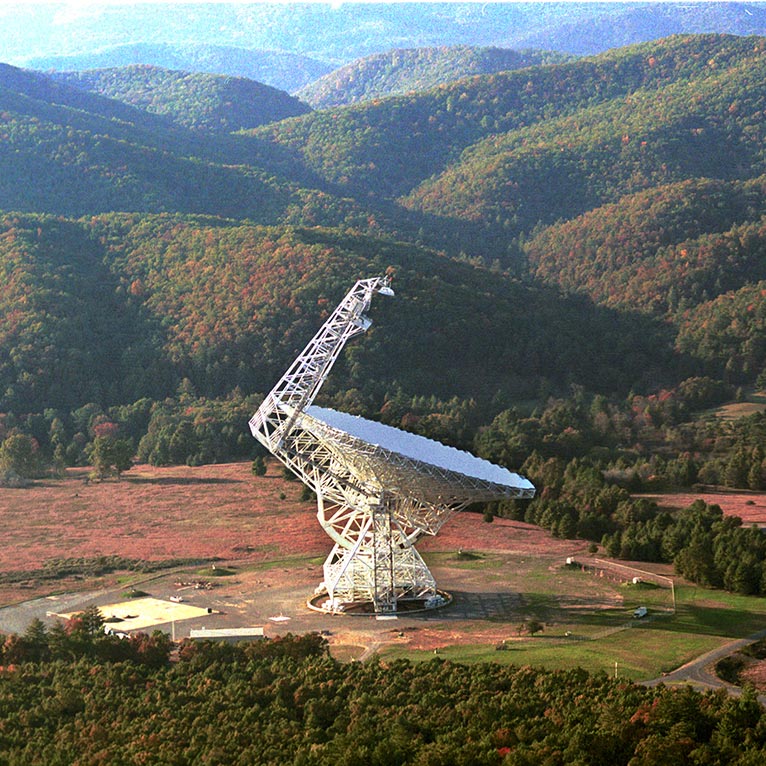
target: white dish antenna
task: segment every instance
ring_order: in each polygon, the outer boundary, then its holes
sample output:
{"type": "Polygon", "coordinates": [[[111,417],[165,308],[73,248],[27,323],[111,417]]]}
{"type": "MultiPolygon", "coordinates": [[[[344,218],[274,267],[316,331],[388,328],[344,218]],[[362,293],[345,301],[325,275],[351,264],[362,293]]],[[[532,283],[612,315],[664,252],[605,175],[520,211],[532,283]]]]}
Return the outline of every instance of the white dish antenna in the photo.
{"type": "Polygon", "coordinates": [[[360,450],[364,444],[378,449],[382,454],[393,453],[414,460],[416,470],[419,463],[422,470],[441,468],[455,475],[450,481],[478,480],[508,488],[534,490],[532,483],[515,473],[471,454],[418,435],[374,421],[337,411],[312,405],[306,409],[305,415],[336,431],[338,435],[345,434],[358,442],[360,450]]]}
{"type": "Polygon", "coordinates": [[[435,535],[448,517],[472,503],[507,498],[532,498],[536,489],[527,479],[468,453],[379,423],[311,404],[348,338],[363,332],[372,324],[366,315],[373,293],[394,296],[387,277],[358,281],[264,401],[249,423],[253,435],[317,494],[319,522],[335,544],[324,565],[324,580],[317,590],[327,611],[342,612],[361,604],[372,604],[376,613],[393,613],[411,603],[426,608],[443,604],[433,577],[413,545],[425,534],[435,535]]]}

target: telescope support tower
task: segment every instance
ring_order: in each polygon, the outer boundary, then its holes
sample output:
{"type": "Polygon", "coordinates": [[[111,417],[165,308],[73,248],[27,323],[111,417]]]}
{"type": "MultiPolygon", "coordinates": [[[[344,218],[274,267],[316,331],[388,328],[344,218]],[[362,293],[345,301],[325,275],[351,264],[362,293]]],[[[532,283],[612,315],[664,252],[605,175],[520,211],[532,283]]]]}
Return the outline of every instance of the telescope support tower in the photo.
{"type": "Polygon", "coordinates": [[[434,579],[414,545],[425,534],[434,535],[449,516],[473,502],[508,497],[532,497],[535,488],[523,478],[452,448],[375,423],[311,405],[347,340],[367,330],[371,323],[366,314],[374,293],[393,296],[388,277],[380,277],[358,281],[268,395],[249,423],[252,435],[312,489],[317,497],[317,520],[335,544],[324,564],[324,581],[316,591],[328,593],[323,609],[340,612],[362,603],[371,603],[377,613],[396,613],[403,601],[421,602],[426,606],[437,606],[440,600],[434,579]],[[400,439],[420,440],[409,452],[398,449],[400,439]],[[350,432],[358,423],[374,432],[371,438],[350,432]],[[438,454],[434,464],[427,461],[435,448],[438,454]]]}

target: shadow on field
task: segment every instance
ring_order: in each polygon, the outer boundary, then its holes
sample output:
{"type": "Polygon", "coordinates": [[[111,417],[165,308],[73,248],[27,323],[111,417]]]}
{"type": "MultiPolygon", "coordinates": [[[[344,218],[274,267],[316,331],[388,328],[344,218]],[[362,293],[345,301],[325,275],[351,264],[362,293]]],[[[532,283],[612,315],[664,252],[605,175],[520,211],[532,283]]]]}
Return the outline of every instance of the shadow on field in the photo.
{"type": "Polygon", "coordinates": [[[521,602],[518,594],[514,592],[475,592],[450,589],[449,593],[452,598],[451,603],[442,607],[421,612],[402,613],[402,617],[419,621],[437,621],[441,622],[462,621],[469,619],[509,619],[519,615],[521,606],[521,602]]]}
{"type": "Polygon", "coordinates": [[[486,620],[499,622],[524,620],[533,617],[546,622],[550,621],[587,624],[608,628],[624,623],[630,618],[628,611],[620,606],[606,605],[603,598],[583,596],[560,596],[548,594],[528,593],[521,594],[514,591],[469,591],[450,589],[453,602],[442,608],[419,613],[408,614],[407,618],[426,621],[439,621],[486,620]]]}
{"type": "Polygon", "coordinates": [[[763,629],[764,625],[764,613],[753,612],[744,610],[735,610],[731,607],[704,606],[691,604],[681,604],[678,608],[675,616],[668,615],[669,619],[662,619],[641,624],[643,628],[673,632],[720,636],[728,638],[740,638],[745,635],[763,629]]]}
{"type": "Polygon", "coordinates": [[[539,619],[576,624],[584,624],[605,627],[613,627],[629,619],[629,610],[619,603],[611,603],[602,595],[596,594],[592,596],[527,592],[523,594],[523,612],[525,616],[533,616],[539,619]]]}
{"type": "Polygon", "coordinates": [[[184,477],[133,477],[123,475],[122,479],[128,483],[140,485],[141,484],[163,486],[177,485],[181,486],[188,485],[226,485],[243,483],[241,480],[235,479],[211,477],[206,478],[184,477]]]}

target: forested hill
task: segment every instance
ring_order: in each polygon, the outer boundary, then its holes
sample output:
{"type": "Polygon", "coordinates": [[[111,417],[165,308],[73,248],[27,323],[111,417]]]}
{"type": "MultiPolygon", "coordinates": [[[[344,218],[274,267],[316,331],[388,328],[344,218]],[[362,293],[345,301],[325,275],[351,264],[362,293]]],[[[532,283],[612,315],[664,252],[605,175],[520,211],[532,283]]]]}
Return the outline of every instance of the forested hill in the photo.
{"type": "Polygon", "coordinates": [[[558,284],[566,290],[587,292],[596,302],[614,306],[631,307],[663,315],[681,312],[722,292],[739,288],[746,283],[766,278],[766,262],[763,258],[766,209],[766,175],[745,181],[694,179],[657,187],[621,198],[619,202],[596,208],[576,218],[545,228],[528,242],[525,249],[534,275],[558,284]]]}
{"type": "Polygon", "coordinates": [[[0,356],[0,411],[30,412],[44,406],[70,410],[91,401],[114,404],[146,397],[160,399],[173,393],[185,378],[201,396],[225,396],[237,387],[246,392],[266,392],[356,278],[394,268],[401,299],[375,302],[375,325],[363,343],[351,345],[339,368],[340,392],[355,391],[344,407],[369,412],[398,390],[420,395],[476,397],[486,405],[570,382],[603,391],[615,391],[674,376],[669,336],[655,323],[592,307],[580,298],[564,299],[555,291],[527,285],[441,257],[422,248],[328,230],[268,228],[211,219],[174,216],[106,215],[77,221],[38,216],[5,215],[0,222],[0,348],[13,351],[0,356]]]}
{"type": "MultiPolygon", "coordinates": [[[[0,194],[2,208],[76,215],[114,210],[177,211],[252,218],[265,224],[283,221],[331,224],[369,219],[402,237],[421,230],[421,240],[490,261],[518,255],[518,238],[540,225],[573,217],[636,192],[697,177],[740,179],[761,175],[761,110],[766,79],[762,38],[710,36],[676,38],[609,52],[589,59],[468,78],[404,96],[306,114],[234,135],[201,139],[199,132],[181,127],[170,118],[65,85],[41,74],[3,67],[0,96],[5,128],[2,149],[5,173],[0,194]]],[[[257,118],[264,90],[254,83],[182,75],[151,69],[152,94],[140,84],[142,70],[132,68],[95,76],[94,86],[167,113],[186,124],[232,128],[257,118]]],[[[278,112],[296,105],[280,95],[278,112]]]]}
{"type": "MultiPolygon", "coordinates": [[[[724,374],[736,382],[754,380],[764,356],[754,322],[711,342],[707,317],[723,305],[706,306],[728,291],[744,290],[725,326],[739,328],[753,285],[766,278],[762,268],[765,74],[764,39],[711,36],[672,38],[566,63],[471,77],[410,95],[290,117],[260,128],[231,134],[185,128],[167,116],[75,88],[44,75],[4,66],[0,71],[1,162],[0,209],[74,217],[125,213],[215,216],[199,225],[215,243],[221,231],[247,225],[336,227],[371,239],[343,245],[344,259],[386,250],[389,236],[408,243],[414,258],[430,263],[423,246],[529,278],[524,284],[465,266],[454,282],[493,281],[539,317],[533,329],[522,312],[500,310],[505,300],[493,292],[489,300],[507,323],[486,319],[496,348],[487,360],[466,359],[453,384],[429,382],[442,396],[501,388],[511,395],[574,382],[609,391],[676,380],[678,372],[724,374]],[[630,348],[620,360],[599,358],[592,344],[623,347],[602,325],[608,319],[630,348]],[[622,317],[636,309],[648,315],[643,325],[622,317]],[[470,381],[472,363],[485,371],[470,381]],[[642,368],[653,343],[654,362],[642,368]],[[557,298],[560,290],[583,296],[557,298]]],[[[255,372],[246,356],[223,349],[263,330],[246,323],[226,332],[200,326],[182,342],[147,328],[145,351],[170,374],[153,376],[163,391],[188,376],[201,391],[214,396],[239,383],[247,390],[260,390],[290,355],[286,349],[255,372]],[[211,337],[217,350],[201,352],[211,337]]],[[[227,93],[262,94],[258,84],[129,68],[97,75],[93,87],[108,87],[100,78],[117,77],[111,92],[127,99],[135,82],[148,71],[156,85],[154,105],[176,105],[182,88],[194,86],[201,102],[175,108],[175,120],[203,120],[220,106],[230,115],[256,104],[227,106],[227,93]]],[[[42,367],[22,362],[6,365],[7,407],[45,407],[44,396],[36,381],[42,367]]],[[[163,231],[161,240],[180,238],[176,254],[182,264],[199,246],[187,222],[163,231]]],[[[192,314],[226,316],[224,293],[206,294],[192,314]]],[[[98,385],[110,401],[131,395],[128,375],[98,385]]],[[[131,218],[119,236],[131,239],[160,225],[131,218]]],[[[445,336],[430,349],[431,365],[450,365],[445,336]]],[[[181,304],[163,305],[165,329],[178,323],[181,304]]],[[[267,254],[282,235],[276,232],[250,246],[267,254]]],[[[470,337],[471,316],[460,314],[454,337],[470,337]]],[[[413,372],[406,390],[429,393],[420,372],[413,372]]],[[[241,242],[215,245],[234,263],[241,242]]],[[[71,221],[62,242],[83,236],[81,224],[71,221]]],[[[80,401],[88,389],[72,385],[66,406],[80,401]]],[[[99,256],[122,276],[111,246],[99,256]]],[[[381,390],[399,383],[383,368],[381,390]]],[[[437,270],[442,277],[454,266],[442,259],[437,270]]],[[[409,352],[403,352],[400,370],[410,370],[409,352]]],[[[146,244],[136,245],[136,251],[158,257],[146,244]]],[[[137,98],[149,108],[147,91],[139,88],[137,98]]],[[[38,345],[32,333],[28,346],[33,359],[38,345]]],[[[242,300],[232,287],[231,302],[242,300]]],[[[205,273],[217,274],[217,261],[205,273]]]]}
{"type": "MultiPolygon", "coordinates": [[[[763,110],[766,99],[766,55],[763,38],[737,39],[723,45],[712,37],[713,49],[697,48],[694,40],[686,40],[675,50],[691,45],[687,53],[696,57],[696,65],[686,72],[676,70],[671,77],[649,78],[633,90],[580,103],[577,108],[477,141],[439,175],[429,179],[409,194],[407,204],[429,213],[473,219],[499,219],[511,227],[527,231],[539,223],[550,223],[559,218],[568,218],[631,193],[672,182],[698,177],[745,180],[764,171],[763,110]]],[[[643,61],[634,63],[649,70],[670,64],[661,60],[666,50],[642,49],[643,61]]],[[[625,62],[620,55],[602,58],[617,68],[625,62]]]]}
{"type": "Polygon", "coordinates": [[[250,219],[272,224],[309,205],[319,222],[339,222],[353,203],[329,202],[339,208],[325,218],[321,211],[328,206],[327,197],[302,188],[312,184],[312,174],[281,151],[259,151],[259,141],[227,135],[213,137],[175,124],[170,118],[64,84],[42,74],[0,64],[0,159],[3,169],[0,179],[0,209],[73,215],[113,211],[190,212],[250,219]]]}
{"type": "Polygon", "coordinates": [[[128,67],[51,74],[52,79],[85,91],[93,92],[155,114],[165,115],[178,125],[188,128],[226,133],[253,127],[310,112],[305,104],[281,91],[248,79],[209,74],[195,74],[142,65],[128,67]]]}
{"type": "Polygon", "coordinates": [[[517,51],[508,49],[456,46],[448,47],[395,50],[358,60],[326,75],[298,90],[296,96],[316,109],[338,106],[426,89],[476,74],[486,74],[567,60],[567,56],[553,52],[541,51],[517,51]]]}
{"type": "MultiPolygon", "coordinates": [[[[533,182],[546,184],[546,193],[561,188],[561,195],[525,213],[524,226],[534,226],[537,217],[571,215],[570,210],[595,198],[593,193],[575,204],[573,200],[583,195],[573,185],[582,179],[582,170],[564,190],[560,172],[554,189],[550,188],[556,168],[568,167],[581,155],[608,153],[605,165],[618,164],[613,172],[630,174],[630,168],[650,163],[642,175],[644,185],[690,175],[703,167],[672,167],[659,178],[651,164],[660,153],[614,155],[622,145],[621,121],[626,121],[635,138],[628,148],[636,150],[636,133],[666,134],[683,159],[690,154],[700,161],[715,159],[706,153],[699,157],[699,148],[705,138],[713,141],[710,130],[699,139],[690,124],[682,131],[678,120],[703,118],[724,107],[720,101],[728,94],[744,95],[739,118],[724,116],[723,133],[714,135],[717,144],[735,127],[753,122],[758,112],[764,62],[764,39],[703,36],[672,38],[569,63],[474,77],[422,92],[372,103],[314,113],[261,129],[255,134],[300,154],[310,168],[350,190],[369,190],[378,196],[393,198],[407,195],[407,205],[433,214],[470,220],[485,213],[489,220],[508,209],[507,220],[515,217],[514,184],[533,182]],[[540,168],[524,166],[525,158],[539,157],[540,168]],[[617,148],[611,146],[616,130],[617,148]]],[[[537,200],[540,192],[533,185],[532,196],[537,200]]],[[[627,185],[611,190],[618,195],[627,185]]]]}

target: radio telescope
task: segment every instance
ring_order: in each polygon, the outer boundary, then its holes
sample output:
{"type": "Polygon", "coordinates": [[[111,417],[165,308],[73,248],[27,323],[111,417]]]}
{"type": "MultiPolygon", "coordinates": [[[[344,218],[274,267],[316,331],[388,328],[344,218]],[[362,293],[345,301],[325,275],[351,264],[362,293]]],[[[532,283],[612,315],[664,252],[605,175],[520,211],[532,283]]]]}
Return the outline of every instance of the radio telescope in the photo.
{"type": "Polygon", "coordinates": [[[414,546],[423,535],[435,535],[449,516],[475,502],[511,498],[532,498],[536,489],[527,479],[468,453],[383,424],[311,404],[347,340],[366,331],[371,323],[366,314],[374,293],[394,296],[387,276],[358,281],[268,395],[249,423],[252,435],[311,488],[317,497],[319,523],[335,544],[324,564],[324,580],[317,589],[317,595],[327,594],[320,607],[333,613],[370,603],[376,613],[391,614],[414,604],[428,609],[444,603],[431,573],[414,546]]]}

